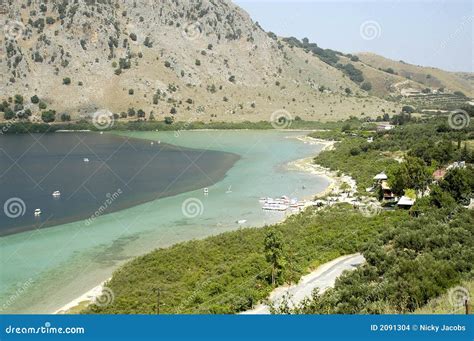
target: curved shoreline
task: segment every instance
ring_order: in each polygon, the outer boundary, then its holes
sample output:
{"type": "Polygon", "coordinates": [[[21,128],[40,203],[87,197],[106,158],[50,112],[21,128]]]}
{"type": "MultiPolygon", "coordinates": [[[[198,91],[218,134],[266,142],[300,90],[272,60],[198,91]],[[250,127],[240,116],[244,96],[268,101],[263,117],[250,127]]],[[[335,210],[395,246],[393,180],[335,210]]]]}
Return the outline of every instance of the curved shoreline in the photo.
{"type": "MultiPolygon", "coordinates": [[[[286,164],[286,168],[289,170],[299,171],[311,174],[325,178],[330,183],[323,191],[310,195],[313,197],[321,197],[326,195],[333,191],[336,185],[334,184],[340,184],[340,178],[333,172],[323,167],[313,163],[313,156],[292,161],[286,164]]],[[[65,314],[78,313],[72,310],[79,308],[82,305],[86,306],[90,304],[100,296],[106,284],[111,278],[107,279],[78,297],[51,313],[54,314],[65,314]]],[[[335,141],[329,141],[316,139],[305,135],[301,136],[292,137],[304,143],[315,145],[316,144],[323,145],[323,148],[319,151],[330,150],[334,147],[335,141]]],[[[289,216],[285,216],[278,223],[282,222],[289,216]]]]}

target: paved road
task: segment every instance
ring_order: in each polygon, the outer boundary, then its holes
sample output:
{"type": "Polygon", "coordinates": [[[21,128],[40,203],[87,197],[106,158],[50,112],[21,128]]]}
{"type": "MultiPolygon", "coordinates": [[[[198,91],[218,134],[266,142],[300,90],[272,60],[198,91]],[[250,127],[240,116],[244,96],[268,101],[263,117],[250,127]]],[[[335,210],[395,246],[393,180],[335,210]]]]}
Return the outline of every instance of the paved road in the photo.
{"type": "MultiPolygon", "coordinates": [[[[340,257],[322,265],[317,269],[311,273],[302,277],[299,283],[291,286],[287,286],[276,288],[270,295],[269,299],[272,303],[277,305],[282,301],[284,297],[289,295],[289,302],[290,306],[300,303],[305,298],[310,297],[315,288],[319,288],[320,293],[324,292],[327,288],[332,287],[335,283],[336,278],[341,275],[344,270],[354,270],[356,267],[365,262],[364,258],[360,253],[340,257]]],[[[244,314],[270,314],[270,310],[268,306],[264,304],[259,304],[254,309],[241,313],[244,314]]]]}

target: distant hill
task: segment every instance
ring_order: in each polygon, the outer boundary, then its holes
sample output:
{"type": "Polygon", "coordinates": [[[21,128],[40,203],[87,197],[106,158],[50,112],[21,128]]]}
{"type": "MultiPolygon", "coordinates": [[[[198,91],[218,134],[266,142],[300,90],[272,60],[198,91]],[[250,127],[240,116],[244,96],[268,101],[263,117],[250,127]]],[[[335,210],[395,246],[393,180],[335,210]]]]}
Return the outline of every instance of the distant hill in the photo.
{"type": "Polygon", "coordinates": [[[402,61],[396,61],[371,53],[359,53],[357,56],[361,63],[365,64],[364,70],[364,74],[375,86],[373,92],[380,96],[395,96],[400,94],[405,95],[410,92],[420,92],[425,89],[429,89],[432,92],[450,94],[461,92],[466,96],[472,98],[474,95],[474,87],[473,89],[474,77],[472,73],[457,73],[445,71],[437,68],[413,65],[402,61]]]}
{"type": "MultiPolygon", "coordinates": [[[[0,10],[0,20],[6,33],[0,42],[0,101],[11,99],[9,118],[16,114],[25,118],[24,110],[35,115],[50,109],[56,110],[56,122],[63,112],[75,119],[90,117],[97,110],[106,110],[125,120],[138,118],[162,120],[166,117],[172,117],[177,121],[249,121],[271,120],[274,112],[287,112],[289,116],[312,120],[337,120],[349,117],[374,117],[399,111],[401,106],[397,98],[390,97],[390,87],[407,79],[378,70],[379,58],[359,57],[363,63],[355,62],[338,52],[319,48],[297,48],[291,39],[278,37],[270,32],[266,32],[241,9],[228,0],[174,1],[90,1],[86,0],[35,2],[24,0],[8,0],[0,10]],[[13,97],[18,94],[24,97],[15,104],[13,97]],[[361,82],[358,68],[366,79],[361,82]]],[[[460,76],[440,77],[446,73],[439,70],[432,72],[432,83],[469,93],[462,84],[469,82],[460,76]],[[453,80],[460,78],[459,84],[453,80]]],[[[5,117],[0,112],[0,121],[5,117]]]]}

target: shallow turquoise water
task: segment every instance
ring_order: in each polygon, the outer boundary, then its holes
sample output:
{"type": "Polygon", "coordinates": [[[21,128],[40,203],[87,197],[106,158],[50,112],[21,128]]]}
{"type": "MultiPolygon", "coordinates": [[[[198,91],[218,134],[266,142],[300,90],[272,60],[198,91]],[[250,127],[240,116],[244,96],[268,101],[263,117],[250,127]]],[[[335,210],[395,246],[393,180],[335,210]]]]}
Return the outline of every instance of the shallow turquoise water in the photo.
{"type": "Polygon", "coordinates": [[[278,196],[285,195],[301,198],[323,190],[328,184],[326,179],[305,173],[286,170],[286,164],[290,161],[314,155],[321,149],[321,145],[309,145],[293,138],[306,134],[301,132],[260,131],[184,131],[180,132],[132,132],[125,135],[169,143],[178,146],[234,152],[242,157],[228,172],[223,180],[210,187],[208,195],[201,189],[153,201],[99,217],[89,227],[81,221],[0,238],[1,259],[0,298],[0,312],[47,313],[54,311],[109,277],[118,266],[132,257],[181,241],[199,238],[236,229],[243,226],[261,226],[281,220],[285,214],[262,211],[258,199],[263,196],[278,196]],[[248,220],[241,226],[235,222],[242,219],[248,220]]]}

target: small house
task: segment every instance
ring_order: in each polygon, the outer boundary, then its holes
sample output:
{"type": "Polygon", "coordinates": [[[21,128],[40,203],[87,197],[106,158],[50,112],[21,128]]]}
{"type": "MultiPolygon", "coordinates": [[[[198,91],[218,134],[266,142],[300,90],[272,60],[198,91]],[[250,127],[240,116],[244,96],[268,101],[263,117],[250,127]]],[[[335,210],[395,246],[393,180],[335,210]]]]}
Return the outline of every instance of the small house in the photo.
{"type": "Polygon", "coordinates": [[[385,181],[389,178],[388,177],[384,172],[382,172],[378,174],[373,178],[376,182],[380,182],[385,181]]]}
{"type": "Polygon", "coordinates": [[[415,201],[415,200],[410,198],[406,196],[402,196],[397,203],[397,206],[400,208],[405,209],[409,209],[414,205],[415,201]]]}
{"type": "Polygon", "coordinates": [[[385,180],[381,182],[381,186],[383,193],[383,200],[388,200],[386,201],[393,200],[395,197],[387,181],[386,182],[385,180]]]}
{"type": "Polygon", "coordinates": [[[394,128],[394,126],[390,124],[378,124],[376,128],[376,131],[379,132],[383,132],[388,131],[394,128]]]}

